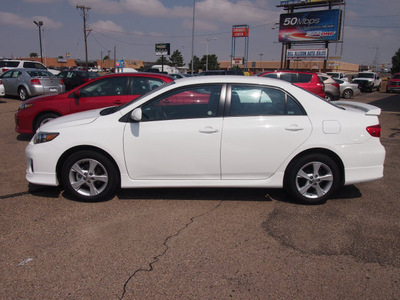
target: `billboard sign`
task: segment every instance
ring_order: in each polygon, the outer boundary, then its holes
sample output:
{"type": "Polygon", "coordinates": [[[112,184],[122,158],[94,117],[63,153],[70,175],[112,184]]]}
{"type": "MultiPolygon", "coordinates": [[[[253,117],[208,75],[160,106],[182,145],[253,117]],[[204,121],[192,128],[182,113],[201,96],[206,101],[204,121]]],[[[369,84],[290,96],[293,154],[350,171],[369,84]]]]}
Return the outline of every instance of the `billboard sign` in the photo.
{"type": "MultiPolygon", "coordinates": [[[[326,0],[280,0],[280,5],[293,5],[298,4],[305,5],[310,4],[325,3],[328,1],[326,0]]],[[[343,3],[343,0],[331,0],[331,2],[339,2],[343,3]]]]}
{"type": "Polygon", "coordinates": [[[311,11],[299,13],[283,14],[280,15],[279,37],[279,42],[299,42],[332,41],[339,40],[340,36],[340,23],[341,11],[337,9],[327,10],[311,11]]]}
{"type": "Polygon", "coordinates": [[[232,37],[249,37],[249,29],[248,25],[234,25],[232,28],[232,37]]]}
{"type": "Polygon", "coordinates": [[[233,57],[232,60],[232,65],[243,65],[244,58],[242,57],[233,57]]]}
{"type": "Polygon", "coordinates": [[[170,43],[158,43],[160,44],[155,44],[155,53],[157,56],[170,55],[170,43]]]}
{"type": "Polygon", "coordinates": [[[326,48],[324,49],[296,49],[298,50],[292,49],[288,49],[287,52],[287,59],[292,60],[304,60],[323,59],[327,59],[328,53],[328,49],[326,48]]]}

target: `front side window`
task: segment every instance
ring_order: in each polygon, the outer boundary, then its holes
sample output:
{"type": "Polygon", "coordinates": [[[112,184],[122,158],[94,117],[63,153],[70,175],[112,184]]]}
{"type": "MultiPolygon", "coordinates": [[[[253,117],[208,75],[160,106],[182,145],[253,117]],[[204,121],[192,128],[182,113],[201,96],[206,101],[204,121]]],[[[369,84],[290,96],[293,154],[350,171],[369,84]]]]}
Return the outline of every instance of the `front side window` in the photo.
{"type": "Polygon", "coordinates": [[[80,97],[84,98],[85,97],[108,96],[122,95],[126,95],[128,77],[124,76],[125,77],[120,76],[116,77],[104,78],[94,82],[80,89],[80,97]]]}
{"type": "Polygon", "coordinates": [[[294,99],[281,90],[273,88],[256,86],[232,86],[230,112],[230,116],[256,116],[279,115],[284,115],[288,114],[293,115],[300,115],[304,114],[302,109],[294,99]]]}
{"type": "Polygon", "coordinates": [[[152,102],[145,104],[142,108],[143,121],[149,121],[196,118],[208,118],[217,116],[221,90],[221,85],[208,85],[210,86],[192,87],[180,88],[162,95],[152,102]]]}

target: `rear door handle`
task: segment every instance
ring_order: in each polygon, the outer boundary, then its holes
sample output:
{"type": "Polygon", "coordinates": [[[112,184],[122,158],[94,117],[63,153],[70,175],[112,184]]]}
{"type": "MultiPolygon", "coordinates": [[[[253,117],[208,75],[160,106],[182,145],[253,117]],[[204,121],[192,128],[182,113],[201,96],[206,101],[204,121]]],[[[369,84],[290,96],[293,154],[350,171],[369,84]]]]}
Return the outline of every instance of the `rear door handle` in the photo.
{"type": "Polygon", "coordinates": [[[305,129],[303,127],[299,127],[297,124],[293,124],[285,128],[286,130],[291,131],[300,131],[305,129]]]}

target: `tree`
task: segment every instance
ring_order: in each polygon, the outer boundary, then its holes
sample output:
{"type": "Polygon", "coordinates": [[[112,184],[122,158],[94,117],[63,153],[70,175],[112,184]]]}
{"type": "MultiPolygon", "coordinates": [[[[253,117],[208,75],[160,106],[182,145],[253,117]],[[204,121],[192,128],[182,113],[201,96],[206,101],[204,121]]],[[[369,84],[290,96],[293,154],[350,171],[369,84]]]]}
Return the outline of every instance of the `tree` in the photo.
{"type": "Polygon", "coordinates": [[[172,63],[167,59],[169,58],[164,56],[163,60],[161,55],[157,60],[155,64],[158,65],[169,65],[172,63]]]}
{"type": "Polygon", "coordinates": [[[202,69],[205,70],[217,70],[219,69],[219,65],[217,56],[214,54],[210,55],[208,55],[208,68],[206,68],[207,60],[207,55],[203,55],[203,56],[201,60],[202,69]]]}
{"type": "MultiPolygon", "coordinates": [[[[202,65],[199,58],[198,57],[194,55],[193,58],[193,72],[197,73],[200,70],[198,69],[202,69],[202,65]]],[[[189,66],[189,67],[191,71],[192,61],[190,61],[189,66]]]]}
{"type": "Polygon", "coordinates": [[[39,55],[35,52],[31,52],[33,53],[30,53],[29,57],[32,58],[37,58],[38,56],[39,55]]]}
{"type": "Polygon", "coordinates": [[[170,57],[170,61],[172,65],[173,66],[177,67],[181,67],[184,66],[184,60],[182,55],[180,51],[176,49],[170,57]]]}
{"type": "Polygon", "coordinates": [[[392,58],[392,67],[391,72],[392,74],[400,72],[400,47],[392,58]]]}
{"type": "Polygon", "coordinates": [[[104,56],[103,60],[109,60],[111,58],[107,55],[105,56],[104,56]]]}

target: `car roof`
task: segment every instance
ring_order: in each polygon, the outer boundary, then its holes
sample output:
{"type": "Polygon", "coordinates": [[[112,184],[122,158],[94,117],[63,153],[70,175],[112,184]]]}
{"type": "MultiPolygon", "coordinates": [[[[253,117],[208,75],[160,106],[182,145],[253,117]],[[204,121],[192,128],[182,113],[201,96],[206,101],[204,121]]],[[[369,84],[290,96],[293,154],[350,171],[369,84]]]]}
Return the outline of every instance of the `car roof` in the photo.
{"type": "Polygon", "coordinates": [[[294,70],[277,70],[275,71],[269,71],[263,72],[260,74],[276,73],[290,73],[307,74],[313,74],[317,75],[317,73],[313,72],[298,71],[294,70]]]}

